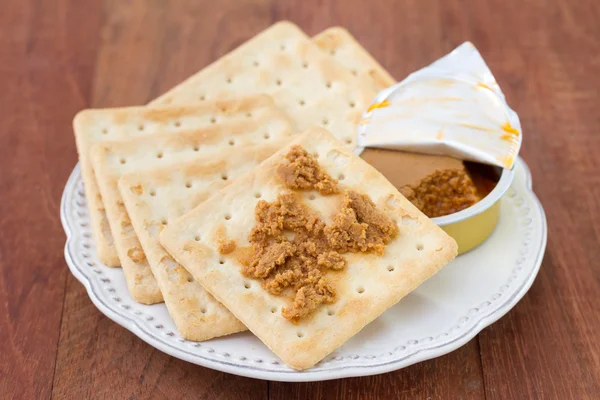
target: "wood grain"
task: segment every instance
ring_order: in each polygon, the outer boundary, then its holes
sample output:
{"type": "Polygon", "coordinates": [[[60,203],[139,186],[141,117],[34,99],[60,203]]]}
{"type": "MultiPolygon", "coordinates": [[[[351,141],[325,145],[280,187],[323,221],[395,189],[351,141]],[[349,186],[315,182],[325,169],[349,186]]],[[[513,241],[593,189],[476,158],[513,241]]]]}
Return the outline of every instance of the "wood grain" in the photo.
{"type": "Polygon", "coordinates": [[[528,294],[507,317],[482,332],[480,339],[487,399],[530,397],[566,399],[596,399],[600,393],[600,307],[596,301],[600,292],[600,228],[600,161],[598,157],[600,114],[597,108],[600,90],[600,18],[600,3],[591,1],[570,2],[562,1],[546,10],[539,5],[526,7],[513,16],[501,15],[488,19],[486,26],[489,37],[498,37],[508,24],[529,26],[527,38],[520,38],[516,32],[507,32],[503,41],[489,57],[497,75],[506,81],[507,95],[521,115],[526,136],[522,153],[532,169],[534,188],[545,208],[549,224],[548,248],[539,276],[528,294]],[[517,48],[513,41],[522,43],[517,48]]]}
{"type": "MultiPolygon", "coordinates": [[[[200,367],[174,359],[156,350],[97,312],[81,286],[74,277],[69,276],[56,368],[56,376],[53,394],[58,398],[153,398],[264,399],[267,395],[267,382],[238,377],[200,367]]],[[[171,56],[163,41],[175,41],[170,30],[179,25],[179,18],[185,18],[187,13],[182,10],[173,14],[165,5],[171,3],[141,1],[125,2],[117,0],[104,3],[104,21],[101,41],[99,45],[90,103],[94,107],[103,107],[144,103],[151,99],[154,82],[162,82],[161,71],[162,59],[171,56]],[[148,26],[156,27],[147,35],[148,26]]]]}
{"type": "Polygon", "coordinates": [[[600,272],[600,164],[599,106],[600,80],[600,3],[595,0],[496,0],[472,2],[461,0],[402,0],[385,2],[298,0],[166,1],[162,0],[20,1],[3,1],[0,22],[0,311],[0,398],[177,398],[258,399],[459,398],[520,399],[524,398],[593,399],[600,393],[600,272]],[[279,19],[291,19],[312,35],[331,25],[345,25],[398,80],[469,39],[479,48],[521,119],[525,134],[522,154],[532,169],[535,190],[546,209],[550,232],[547,252],[537,281],[515,309],[462,348],[443,357],[384,375],[307,384],[269,383],[220,373],[179,361],[158,352],[98,312],[79,283],[67,272],[62,253],[64,238],[59,220],[59,200],[67,177],[77,159],[70,123],[78,108],[144,104],[279,19]]]}
{"type": "Polygon", "coordinates": [[[103,398],[126,399],[130,398],[225,399],[253,400],[266,398],[268,382],[239,377],[199,367],[171,357],[151,347],[125,329],[111,321],[99,312],[90,301],[84,289],[76,279],[71,277],[68,284],[61,334],[61,340],[57,357],[56,372],[53,396],[58,399],[78,399],[103,398]]]}
{"type": "Polygon", "coordinates": [[[291,400],[296,399],[353,399],[370,400],[410,398],[415,399],[484,399],[484,389],[482,380],[480,360],[478,356],[479,348],[476,340],[474,339],[458,350],[442,357],[432,360],[423,362],[405,369],[375,376],[300,384],[272,382],[270,388],[269,399],[291,400]]]}
{"type": "Polygon", "coordinates": [[[0,319],[0,398],[50,398],[51,392],[67,273],[63,255],[64,236],[58,216],[62,188],[77,159],[70,129],[70,122],[74,113],[85,106],[90,93],[96,37],[100,23],[93,3],[85,11],[78,1],[63,0],[55,3],[30,1],[2,3],[0,15],[0,117],[0,319]],[[87,13],[86,24],[75,23],[87,13]]]}

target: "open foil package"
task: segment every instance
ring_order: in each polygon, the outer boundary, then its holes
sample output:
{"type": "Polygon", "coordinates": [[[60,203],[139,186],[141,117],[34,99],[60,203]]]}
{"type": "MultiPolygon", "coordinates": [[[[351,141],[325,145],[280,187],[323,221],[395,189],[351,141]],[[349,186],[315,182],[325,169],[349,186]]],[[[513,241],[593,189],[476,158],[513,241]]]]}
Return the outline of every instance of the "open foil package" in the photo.
{"type": "Polygon", "coordinates": [[[413,73],[402,81],[380,92],[364,115],[359,126],[356,153],[360,154],[366,148],[376,148],[428,154],[444,155],[512,170],[522,142],[522,132],[518,114],[508,106],[504,95],[489,68],[473,44],[465,42],[450,53],[424,68],[413,73]]]}

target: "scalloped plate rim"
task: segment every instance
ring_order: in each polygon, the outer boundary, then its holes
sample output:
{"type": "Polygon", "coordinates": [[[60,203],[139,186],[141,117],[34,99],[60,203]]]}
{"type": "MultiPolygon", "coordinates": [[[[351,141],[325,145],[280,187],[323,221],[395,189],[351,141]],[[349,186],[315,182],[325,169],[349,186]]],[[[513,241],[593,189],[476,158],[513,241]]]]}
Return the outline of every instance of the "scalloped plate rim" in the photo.
{"type": "Polygon", "coordinates": [[[484,315],[480,316],[476,323],[456,337],[437,345],[421,349],[392,360],[373,365],[356,365],[338,366],[328,369],[309,369],[304,371],[284,370],[274,370],[258,366],[241,365],[232,361],[216,360],[196,353],[192,354],[181,348],[176,347],[166,342],[159,337],[149,332],[130,317],[104,303],[94,291],[90,279],[80,271],[70,254],[69,247],[75,235],[66,215],[68,194],[74,191],[79,169],[79,163],[75,166],[67,181],[61,198],[60,215],[63,228],[67,237],[64,250],[65,259],[71,272],[84,286],[93,304],[107,317],[128,330],[153,347],[172,356],[197,365],[241,376],[259,379],[290,382],[303,382],[320,381],[343,378],[374,375],[394,371],[420,362],[447,354],[459,348],[476,336],[479,332],[499,319],[514,307],[530,288],[539,271],[547,243],[547,223],[544,209],[532,189],[532,180],[529,167],[519,156],[518,163],[524,170],[527,193],[540,212],[542,226],[541,239],[535,259],[533,267],[519,289],[510,297],[484,315]]]}

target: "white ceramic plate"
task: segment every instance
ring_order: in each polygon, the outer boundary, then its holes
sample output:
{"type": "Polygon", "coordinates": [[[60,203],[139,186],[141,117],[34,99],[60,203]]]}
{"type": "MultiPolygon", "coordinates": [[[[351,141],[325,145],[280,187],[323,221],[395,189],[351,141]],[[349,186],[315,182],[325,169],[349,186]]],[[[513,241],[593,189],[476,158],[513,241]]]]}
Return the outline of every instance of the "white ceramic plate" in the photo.
{"type": "Polygon", "coordinates": [[[90,223],[79,166],[75,168],[66,185],[61,204],[61,219],[67,235],[65,258],[73,274],[85,287],[92,301],[101,312],[159,350],[186,361],[221,371],[254,378],[282,381],[314,381],[377,374],[394,370],[445,354],[456,349],[466,343],[485,327],[497,320],[511,309],[524,295],[531,285],[539,269],[546,244],[547,230],[543,208],[532,191],[529,171],[524,161],[518,160],[515,180],[502,201],[500,221],[494,233],[483,245],[459,257],[365,328],[358,334],[314,367],[300,373],[287,367],[256,338],[248,332],[199,343],[183,340],[179,335],[163,304],[147,306],[136,303],[129,295],[121,269],[109,268],[101,264],[96,257],[89,224],[90,223]]]}

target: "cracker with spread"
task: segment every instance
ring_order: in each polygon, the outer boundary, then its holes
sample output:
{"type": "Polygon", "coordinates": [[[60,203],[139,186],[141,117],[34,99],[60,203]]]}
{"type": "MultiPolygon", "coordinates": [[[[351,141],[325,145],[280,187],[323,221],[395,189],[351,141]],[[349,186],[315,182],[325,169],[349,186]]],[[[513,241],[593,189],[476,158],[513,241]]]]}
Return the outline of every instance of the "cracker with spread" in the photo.
{"type": "Polygon", "coordinates": [[[250,172],[232,183],[164,229],[160,236],[161,243],[212,295],[226,307],[288,365],[296,369],[309,368],[325,357],[454,258],[457,252],[456,243],[407,200],[374,168],[348,150],[325,129],[311,128],[250,172]]]}

